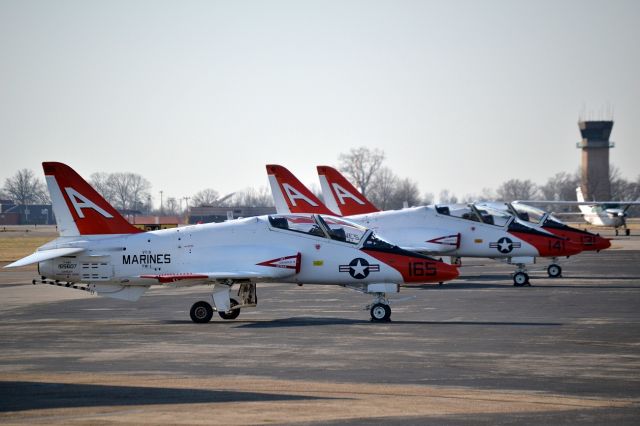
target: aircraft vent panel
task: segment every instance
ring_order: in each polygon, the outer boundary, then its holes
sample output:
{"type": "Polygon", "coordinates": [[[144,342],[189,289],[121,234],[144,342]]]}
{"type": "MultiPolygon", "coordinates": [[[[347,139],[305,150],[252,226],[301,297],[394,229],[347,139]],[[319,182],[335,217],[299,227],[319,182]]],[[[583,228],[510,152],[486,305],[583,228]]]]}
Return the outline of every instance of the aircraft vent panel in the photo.
{"type": "Polygon", "coordinates": [[[105,262],[82,262],[81,265],[81,279],[84,281],[105,281],[110,280],[113,276],[113,268],[109,263],[105,262]]]}

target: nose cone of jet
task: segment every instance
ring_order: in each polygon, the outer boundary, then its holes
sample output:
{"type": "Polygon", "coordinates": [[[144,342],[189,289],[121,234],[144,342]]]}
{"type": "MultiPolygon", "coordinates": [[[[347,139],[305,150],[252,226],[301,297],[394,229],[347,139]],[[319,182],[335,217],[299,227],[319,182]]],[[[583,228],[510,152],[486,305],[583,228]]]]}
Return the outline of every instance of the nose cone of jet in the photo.
{"type": "Polygon", "coordinates": [[[437,262],[437,276],[440,277],[440,281],[447,281],[455,279],[459,276],[459,270],[457,266],[452,265],[442,262],[437,262]]]}
{"type": "Polygon", "coordinates": [[[596,250],[598,251],[607,249],[611,247],[611,240],[607,238],[601,237],[600,235],[596,235],[595,239],[595,243],[594,245],[596,250]]]}
{"type": "Polygon", "coordinates": [[[566,225],[558,226],[545,227],[544,229],[556,235],[567,239],[576,244],[580,245],[583,251],[598,251],[606,249],[611,246],[610,240],[597,234],[571,227],[566,225]]]}
{"type": "Polygon", "coordinates": [[[561,252],[555,256],[568,256],[575,255],[583,251],[583,246],[580,244],[578,244],[569,240],[565,240],[564,245],[564,249],[559,251],[561,252]]]}

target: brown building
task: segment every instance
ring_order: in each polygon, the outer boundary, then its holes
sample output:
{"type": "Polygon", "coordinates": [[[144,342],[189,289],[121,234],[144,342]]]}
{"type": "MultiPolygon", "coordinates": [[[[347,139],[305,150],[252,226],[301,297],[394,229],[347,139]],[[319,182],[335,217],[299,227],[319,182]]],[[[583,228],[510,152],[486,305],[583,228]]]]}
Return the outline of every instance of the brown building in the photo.
{"type": "Polygon", "coordinates": [[[586,200],[611,200],[611,189],[609,175],[609,152],[610,148],[614,147],[614,143],[609,141],[614,121],[579,121],[579,126],[582,139],[576,146],[582,150],[581,173],[581,187],[586,200]]]}
{"type": "Polygon", "coordinates": [[[148,231],[164,229],[174,228],[183,223],[179,216],[161,216],[139,215],[127,215],[126,218],[132,225],[144,231],[148,231]]]}
{"type": "Polygon", "coordinates": [[[275,207],[228,207],[206,206],[202,206],[200,207],[191,207],[188,222],[190,224],[216,222],[222,222],[226,220],[233,219],[258,216],[277,213],[275,207]]]}

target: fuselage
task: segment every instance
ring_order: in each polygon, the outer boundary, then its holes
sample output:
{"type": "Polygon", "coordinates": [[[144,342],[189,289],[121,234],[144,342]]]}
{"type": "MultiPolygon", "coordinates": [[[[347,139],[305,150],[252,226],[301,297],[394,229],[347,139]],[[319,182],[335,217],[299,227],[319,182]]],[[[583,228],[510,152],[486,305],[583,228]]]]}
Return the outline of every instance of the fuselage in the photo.
{"type": "Polygon", "coordinates": [[[603,250],[611,246],[609,239],[602,237],[598,234],[593,233],[569,226],[557,219],[547,212],[532,206],[520,203],[515,204],[507,203],[491,203],[491,207],[500,209],[513,215],[520,220],[525,222],[530,226],[556,235],[564,238],[581,247],[582,250],[586,251],[603,250]]]}
{"type": "Polygon", "coordinates": [[[359,215],[349,216],[348,219],[374,230],[381,235],[403,246],[424,246],[434,229],[439,231],[440,235],[446,234],[446,230],[457,232],[460,240],[457,245],[449,245],[441,252],[447,256],[505,258],[518,257],[553,256],[559,253],[575,254],[580,251],[567,246],[563,239],[551,234],[534,229],[510,217],[494,219],[494,224],[481,222],[472,215],[462,217],[452,216],[449,209],[444,209],[434,206],[423,206],[399,210],[385,211],[359,215]]]}
{"type": "Polygon", "coordinates": [[[275,227],[267,216],[225,222],[191,226],[136,234],[109,236],[90,236],[59,238],[46,247],[81,247],[86,249],[77,255],[39,262],[40,274],[49,278],[73,282],[108,283],[123,285],[149,285],[154,283],[142,276],[158,275],[205,274],[209,271],[241,271],[250,270],[258,277],[262,271],[283,271],[280,275],[270,278],[257,278],[253,281],[271,281],[312,284],[336,284],[389,283],[406,284],[447,280],[457,276],[455,269],[433,259],[392,249],[368,246],[372,232],[365,230],[349,231],[359,233],[346,242],[308,233],[275,227]],[[282,259],[298,257],[295,274],[282,259]],[[397,255],[402,265],[389,266],[384,260],[397,255]],[[411,268],[429,271],[418,276],[410,274],[411,268]],[[418,263],[422,266],[411,266],[418,263]]]}

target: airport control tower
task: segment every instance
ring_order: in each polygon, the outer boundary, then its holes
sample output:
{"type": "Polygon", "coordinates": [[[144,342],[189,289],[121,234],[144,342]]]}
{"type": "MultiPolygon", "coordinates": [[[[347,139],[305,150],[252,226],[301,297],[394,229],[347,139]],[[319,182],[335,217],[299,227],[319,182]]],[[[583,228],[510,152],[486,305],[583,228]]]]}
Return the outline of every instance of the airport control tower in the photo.
{"type": "Polygon", "coordinates": [[[579,121],[579,126],[582,137],[581,141],[577,143],[577,148],[582,149],[581,173],[581,187],[586,200],[611,200],[611,188],[609,178],[609,152],[610,148],[614,147],[614,143],[609,141],[614,121],[579,121]]]}

